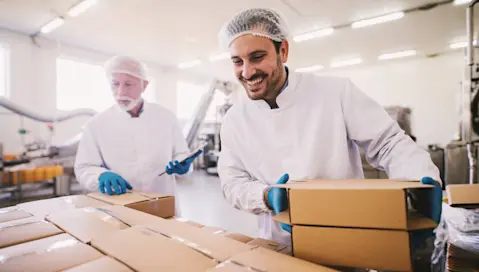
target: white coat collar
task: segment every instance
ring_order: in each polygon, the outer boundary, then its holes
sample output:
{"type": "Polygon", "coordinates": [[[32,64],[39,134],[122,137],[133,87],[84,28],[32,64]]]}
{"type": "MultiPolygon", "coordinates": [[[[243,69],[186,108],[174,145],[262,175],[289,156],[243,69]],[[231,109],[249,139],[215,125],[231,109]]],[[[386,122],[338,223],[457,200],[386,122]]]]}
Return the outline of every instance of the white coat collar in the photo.
{"type": "Polygon", "coordinates": [[[279,108],[275,109],[271,109],[271,108],[267,102],[263,100],[251,100],[248,98],[249,103],[253,104],[256,107],[262,110],[276,111],[280,111],[294,104],[296,98],[295,94],[299,79],[299,74],[289,70],[287,81],[287,85],[278,96],[276,101],[279,108]]]}

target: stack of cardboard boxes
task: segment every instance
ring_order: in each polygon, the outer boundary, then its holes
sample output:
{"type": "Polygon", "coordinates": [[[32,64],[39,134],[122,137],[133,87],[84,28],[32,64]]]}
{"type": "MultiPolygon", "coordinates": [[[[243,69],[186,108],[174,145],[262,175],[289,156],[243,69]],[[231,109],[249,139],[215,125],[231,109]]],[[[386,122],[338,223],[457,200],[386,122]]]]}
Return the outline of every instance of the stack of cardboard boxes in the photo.
{"type": "Polygon", "coordinates": [[[268,242],[259,245],[258,240],[239,234],[204,226],[200,224],[182,219],[174,218],[174,198],[170,196],[148,194],[134,191],[120,196],[110,196],[97,194],[63,197],[20,204],[15,207],[0,210],[0,271],[126,271],[322,271],[336,271],[331,269],[280,253],[264,248],[268,242]]]}
{"type": "Polygon", "coordinates": [[[422,216],[408,212],[407,195],[407,190],[430,190],[432,186],[422,184],[418,182],[413,182],[394,180],[313,180],[306,182],[294,182],[276,186],[287,189],[289,197],[289,210],[277,215],[274,219],[280,222],[292,225],[292,242],[293,256],[320,264],[338,267],[350,267],[397,271],[412,271],[411,231],[425,229],[431,229],[437,226],[435,222],[422,216]]]}

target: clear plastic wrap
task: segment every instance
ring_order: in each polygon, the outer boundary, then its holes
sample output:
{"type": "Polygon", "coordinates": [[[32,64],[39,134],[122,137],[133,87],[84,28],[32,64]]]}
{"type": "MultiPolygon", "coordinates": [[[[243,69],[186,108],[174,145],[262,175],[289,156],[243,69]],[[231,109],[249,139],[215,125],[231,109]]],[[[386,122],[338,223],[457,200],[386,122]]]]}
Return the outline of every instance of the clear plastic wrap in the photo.
{"type": "Polygon", "coordinates": [[[479,256],[479,209],[468,209],[451,207],[447,204],[443,202],[441,223],[435,229],[436,237],[434,244],[435,248],[431,258],[432,271],[437,272],[445,271],[446,263],[446,244],[449,243],[457,247],[479,256]]]}

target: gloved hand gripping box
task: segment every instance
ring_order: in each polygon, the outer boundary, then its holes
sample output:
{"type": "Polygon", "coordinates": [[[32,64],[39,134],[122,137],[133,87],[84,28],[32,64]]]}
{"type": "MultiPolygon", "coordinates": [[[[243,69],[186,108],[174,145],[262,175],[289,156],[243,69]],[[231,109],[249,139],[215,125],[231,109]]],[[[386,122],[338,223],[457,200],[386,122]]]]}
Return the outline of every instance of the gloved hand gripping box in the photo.
{"type": "Polygon", "coordinates": [[[416,213],[408,212],[407,190],[430,190],[431,186],[416,182],[393,180],[311,180],[306,182],[293,182],[286,184],[273,186],[288,189],[289,210],[274,216],[275,220],[292,226],[292,242],[293,256],[323,265],[366,268],[379,270],[412,271],[411,231],[429,229],[435,228],[437,224],[432,220],[416,213]]]}
{"type": "Polygon", "coordinates": [[[143,192],[135,190],[133,190],[124,194],[118,195],[113,195],[103,194],[99,192],[96,192],[88,194],[89,197],[108,203],[112,205],[119,205],[123,206],[150,214],[160,217],[165,218],[173,217],[175,214],[175,201],[174,196],[167,195],[163,194],[143,192]]]}

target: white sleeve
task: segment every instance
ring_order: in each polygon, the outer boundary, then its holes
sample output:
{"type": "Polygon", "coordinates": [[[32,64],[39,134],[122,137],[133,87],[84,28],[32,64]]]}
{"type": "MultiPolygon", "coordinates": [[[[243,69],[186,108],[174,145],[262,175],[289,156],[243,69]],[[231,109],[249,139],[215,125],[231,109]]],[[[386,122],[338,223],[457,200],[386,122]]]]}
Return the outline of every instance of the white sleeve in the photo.
{"type": "Polygon", "coordinates": [[[75,161],[74,169],[76,178],[81,185],[88,190],[93,191],[98,190],[99,176],[109,170],[105,168],[103,160],[101,156],[99,148],[89,125],[87,125],[84,130],[80,141],[76,156],[75,161]]]}
{"type": "Polygon", "coordinates": [[[245,147],[240,147],[235,144],[234,133],[229,128],[225,118],[221,131],[221,152],[219,156],[218,167],[218,171],[221,181],[223,194],[228,203],[230,203],[235,208],[255,214],[259,214],[270,211],[264,202],[264,191],[268,186],[267,184],[258,180],[253,178],[246,170],[241,160],[236,153],[234,147],[241,148],[247,148],[245,147]]]}
{"type": "Polygon", "coordinates": [[[421,180],[422,177],[428,176],[441,183],[439,172],[438,168],[434,165],[428,152],[417,145],[399,126],[399,124],[390,117],[383,107],[365,94],[348,79],[342,89],[342,107],[347,129],[348,137],[355,142],[365,153],[367,161],[374,167],[387,173],[389,178],[396,179],[421,180]]]}

